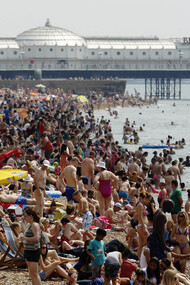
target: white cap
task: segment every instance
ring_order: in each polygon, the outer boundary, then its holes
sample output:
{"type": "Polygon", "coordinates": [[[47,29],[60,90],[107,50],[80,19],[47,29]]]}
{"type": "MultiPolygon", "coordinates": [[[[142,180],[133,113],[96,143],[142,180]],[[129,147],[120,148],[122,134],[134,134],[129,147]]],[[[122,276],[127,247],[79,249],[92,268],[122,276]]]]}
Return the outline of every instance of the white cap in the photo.
{"type": "Polygon", "coordinates": [[[43,163],[43,165],[49,167],[50,165],[49,161],[48,160],[44,160],[43,163]]]}
{"type": "Polygon", "coordinates": [[[105,162],[101,161],[95,166],[98,167],[106,169],[105,162]]]}
{"type": "Polygon", "coordinates": [[[114,204],[114,206],[119,208],[122,209],[122,205],[118,202],[114,204]]]}

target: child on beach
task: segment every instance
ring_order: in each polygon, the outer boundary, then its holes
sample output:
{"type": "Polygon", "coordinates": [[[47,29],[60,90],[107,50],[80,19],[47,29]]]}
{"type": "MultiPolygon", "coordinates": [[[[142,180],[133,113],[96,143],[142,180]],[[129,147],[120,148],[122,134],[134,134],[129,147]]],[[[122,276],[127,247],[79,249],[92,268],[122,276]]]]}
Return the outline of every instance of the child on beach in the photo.
{"type": "Polygon", "coordinates": [[[93,254],[92,255],[92,278],[100,278],[101,268],[105,261],[105,245],[103,239],[106,235],[106,231],[104,229],[98,228],[96,232],[96,236],[95,239],[91,240],[88,249],[89,253],[93,254]]]}
{"type": "Polygon", "coordinates": [[[78,211],[79,212],[75,215],[75,219],[78,216],[82,215],[83,219],[83,229],[85,229],[85,231],[89,231],[93,220],[93,216],[89,209],[89,204],[86,198],[82,196],[83,195],[79,192],[81,191],[77,191],[73,193],[73,198],[77,201],[79,202],[78,211]]]}
{"type": "Polygon", "coordinates": [[[136,276],[135,280],[131,280],[130,284],[133,285],[145,285],[146,283],[146,275],[144,271],[140,269],[139,268],[136,272],[136,276]]]}

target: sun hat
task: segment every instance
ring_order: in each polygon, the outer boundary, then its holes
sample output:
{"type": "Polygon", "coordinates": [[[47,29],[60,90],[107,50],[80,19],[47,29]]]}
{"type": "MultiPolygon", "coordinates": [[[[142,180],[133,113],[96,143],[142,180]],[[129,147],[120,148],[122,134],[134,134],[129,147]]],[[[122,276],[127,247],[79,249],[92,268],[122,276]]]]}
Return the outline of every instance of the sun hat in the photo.
{"type": "Polygon", "coordinates": [[[114,204],[114,206],[119,208],[122,209],[122,205],[118,202],[114,204]]]}
{"type": "Polygon", "coordinates": [[[48,160],[44,160],[43,163],[43,165],[49,167],[50,165],[49,161],[48,160]]]}
{"type": "Polygon", "coordinates": [[[98,167],[106,169],[105,162],[101,161],[95,166],[98,167]]]}
{"type": "Polygon", "coordinates": [[[33,182],[33,179],[29,173],[27,176],[28,177],[23,178],[23,181],[29,182],[33,182]]]}

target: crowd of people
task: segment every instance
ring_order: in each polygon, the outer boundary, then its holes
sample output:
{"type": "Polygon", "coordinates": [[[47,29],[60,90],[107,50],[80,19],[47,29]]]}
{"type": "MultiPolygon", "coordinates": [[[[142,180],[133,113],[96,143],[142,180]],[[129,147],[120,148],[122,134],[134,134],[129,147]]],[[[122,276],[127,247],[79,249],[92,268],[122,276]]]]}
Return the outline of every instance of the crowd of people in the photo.
{"type": "MultiPolygon", "coordinates": [[[[1,185],[0,201],[2,205],[0,213],[2,224],[6,222],[14,229],[14,233],[23,245],[23,250],[32,284],[38,285],[43,281],[55,275],[67,280],[68,284],[79,284],[85,280],[91,284],[124,284],[152,284],[172,285],[177,284],[190,284],[190,280],[186,274],[186,262],[190,255],[189,239],[190,235],[189,227],[190,209],[190,190],[188,190],[188,200],[183,202],[182,191],[186,189],[181,177],[184,171],[184,167],[188,167],[188,156],[185,161],[181,157],[178,161],[173,158],[178,148],[185,146],[185,139],[179,141],[172,146],[169,136],[167,144],[171,147],[159,153],[155,151],[149,165],[147,161],[148,152],[143,152],[142,146],[133,152],[122,148],[114,138],[110,121],[103,118],[94,118],[94,102],[101,101],[104,94],[91,96],[86,103],[81,103],[69,93],[65,94],[61,89],[46,90],[46,96],[40,100],[34,96],[30,97],[31,90],[23,89],[18,92],[11,90],[5,90],[2,97],[0,123],[0,155],[5,153],[12,149],[21,151],[1,160],[2,169],[20,169],[28,172],[27,177],[22,180],[1,185]],[[23,215],[19,218],[9,212],[2,207],[6,204],[12,204],[23,205],[23,215]],[[54,193],[61,193],[62,197],[48,201],[47,194],[52,188],[54,193]],[[113,233],[115,238],[108,242],[106,237],[113,233]],[[25,115],[19,114],[19,109],[25,110],[25,115]],[[52,96],[47,100],[48,93],[52,96]]],[[[127,118],[125,125],[125,134],[133,126],[127,118]]],[[[138,133],[133,133],[135,139],[139,141],[138,133]]],[[[7,245],[6,236],[1,237],[7,245]]]]}

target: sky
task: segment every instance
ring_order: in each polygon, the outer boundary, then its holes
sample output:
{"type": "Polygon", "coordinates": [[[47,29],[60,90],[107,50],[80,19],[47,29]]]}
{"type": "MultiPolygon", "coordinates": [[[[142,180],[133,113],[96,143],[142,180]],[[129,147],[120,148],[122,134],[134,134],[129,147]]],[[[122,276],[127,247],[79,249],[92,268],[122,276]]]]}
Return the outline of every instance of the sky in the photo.
{"type": "Polygon", "coordinates": [[[175,38],[190,37],[190,18],[189,14],[190,8],[190,0],[112,0],[6,0],[1,2],[0,33],[0,37],[7,36],[15,36],[29,29],[45,25],[46,19],[49,18],[51,25],[67,29],[81,36],[97,36],[146,37],[152,37],[156,36],[162,39],[175,38]]]}

